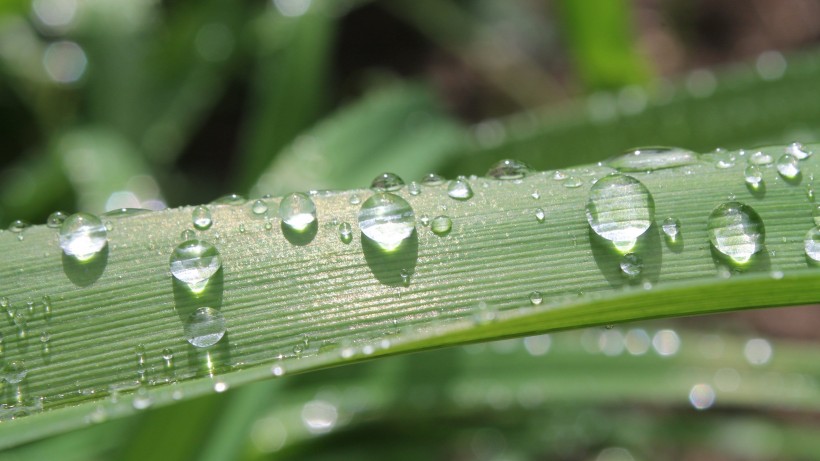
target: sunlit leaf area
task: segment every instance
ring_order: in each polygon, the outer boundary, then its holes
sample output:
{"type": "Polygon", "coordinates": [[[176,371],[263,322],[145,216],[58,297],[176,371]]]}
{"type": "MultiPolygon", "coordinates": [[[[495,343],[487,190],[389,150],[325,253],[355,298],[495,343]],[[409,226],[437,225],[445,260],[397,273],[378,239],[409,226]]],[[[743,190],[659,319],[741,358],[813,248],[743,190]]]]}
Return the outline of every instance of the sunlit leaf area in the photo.
{"type": "Polygon", "coordinates": [[[818,459],[820,433],[820,3],[809,0],[511,0],[201,0],[0,0],[0,395],[0,460],[168,460],[737,461],[818,459]]]}

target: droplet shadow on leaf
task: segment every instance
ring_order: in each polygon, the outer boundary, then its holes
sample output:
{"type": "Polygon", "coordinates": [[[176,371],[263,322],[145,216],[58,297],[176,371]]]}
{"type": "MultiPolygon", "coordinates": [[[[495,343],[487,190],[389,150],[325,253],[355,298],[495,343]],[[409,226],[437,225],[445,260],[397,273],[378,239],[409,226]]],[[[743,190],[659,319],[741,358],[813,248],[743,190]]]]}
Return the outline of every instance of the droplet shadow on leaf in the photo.
{"type": "Polygon", "coordinates": [[[392,287],[407,286],[407,281],[412,279],[418,259],[418,238],[417,233],[414,228],[411,235],[392,251],[386,251],[376,242],[362,234],[361,243],[366,262],[372,273],[380,283],[392,287]]]}
{"type": "Polygon", "coordinates": [[[201,377],[212,376],[230,371],[231,367],[230,340],[227,330],[223,337],[214,345],[204,348],[198,348],[186,342],[187,346],[187,358],[195,377],[201,377]]]}
{"type": "Polygon", "coordinates": [[[626,277],[621,270],[620,266],[623,256],[613,245],[610,241],[601,237],[590,228],[588,230],[590,244],[593,256],[598,268],[612,287],[619,287],[629,284],[637,284],[643,281],[648,281],[654,284],[658,282],[662,264],[662,254],[660,233],[654,222],[639,238],[631,252],[639,256],[642,261],[642,269],[640,275],[633,278],[626,277]]]}
{"type": "Polygon", "coordinates": [[[109,249],[107,244],[102,249],[89,260],[81,261],[72,256],[62,253],[62,264],[64,272],[71,282],[78,286],[83,287],[89,286],[99,279],[103,273],[107,264],[109,249]]]}
{"type": "Polygon", "coordinates": [[[284,221],[280,224],[281,229],[284,236],[291,244],[298,246],[304,246],[310,243],[316,236],[318,229],[318,220],[314,220],[305,229],[298,231],[285,224],[284,221]]]}

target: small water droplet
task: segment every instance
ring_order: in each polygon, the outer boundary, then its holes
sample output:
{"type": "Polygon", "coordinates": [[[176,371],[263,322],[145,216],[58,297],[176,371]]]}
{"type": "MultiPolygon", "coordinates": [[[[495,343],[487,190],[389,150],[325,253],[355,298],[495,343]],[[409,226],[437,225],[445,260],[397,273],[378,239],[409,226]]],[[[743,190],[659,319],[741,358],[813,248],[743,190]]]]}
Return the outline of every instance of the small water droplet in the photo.
{"type": "Polygon", "coordinates": [[[757,151],[750,156],[748,160],[749,164],[760,166],[764,166],[772,164],[774,160],[772,156],[768,154],[761,151],[757,151]]]}
{"type": "Polygon", "coordinates": [[[47,227],[52,228],[59,228],[62,224],[69,216],[67,214],[61,211],[56,211],[51,213],[47,219],[47,227]]]}
{"type": "Polygon", "coordinates": [[[719,169],[727,169],[735,166],[735,157],[730,155],[719,157],[715,163],[715,167],[719,169]]]}
{"type": "Polygon", "coordinates": [[[785,148],[785,153],[794,157],[799,160],[802,160],[807,158],[813,154],[813,151],[806,149],[801,143],[797,142],[793,142],[785,148]]]}
{"type": "Polygon", "coordinates": [[[406,287],[410,285],[410,274],[408,270],[404,269],[402,269],[399,274],[402,281],[402,285],[406,287]]]}
{"type": "Polygon", "coordinates": [[[520,179],[526,176],[530,171],[530,167],[521,161],[509,159],[505,159],[496,163],[488,170],[487,175],[493,178],[501,180],[509,180],[520,179]]]}
{"type": "Polygon", "coordinates": [[[352,241],[353,236],[352,231],[352,227],[348,222],[344,222],[338,225],[338,234],[340,239],[343,243],[348,244],[352,241]]]}
{"type": "Polygon", "coordinates": [[[393,173],[386,172],[377,176],[371,183],[371,189],[375,191],[384,192],[389,192],[396,191],[402,188],[405,184],[402,178],[393,173]]]}
{"type": "Polygon", "coordinates": [[[448,196],[454,199],[459,200],[468,200],[473,197],[473,191],[470,185],[466,180],[462,179],[451,180],[448,186],[448,196]]]}
{"type": "Polygon", "coordinates": [[[240,224],[238,229],[239,231],[239,233],[244,233],[246,230],[244,223],[240,224]]]}
{"type": "Polygon", "coordinates": [[[812,261],[820,263],[820,228],[814,227],[808,231],[804,240],[804,248],[806,256],[810,258],[812,261]]]}
{"type": "Polygon", "coordinates": [[[172,349],[168,348],[164,348],[162,351],[162,357],[164,361],[166,370],[167,369],[171,369],[173,368],[173,364],[174,356],[172,349]]]}
{"type": "Polygon", "coordinates": [[[543,298],[542,294],[538,291],[532,291],[529,296],[530,303],[533,305],[539,305],[543,302],[543,298]]]}
{"type": "Polygon", "coordinates": [[[795,179],[800,173],[800,169],[797,158],[789,154],[783,154],[778,160],[776,166],[778,171],[780,175],[786,179],[795,179]]]}
{"type": "Polygon", "coordinates": [[[639,181],[633,177],[617,173],[613,173],[600,179],[592,186],[586,208],[586,214],[590,226],[595,233],[606,240],[610,241],[620,251],[625,253],[632,249],[640,236],[644,234],[651,225],[654,217],[654,201],[648,189],[639,181]]]}
{"type": "Polygon", "coordinates": [[[181,232],[180,235],[181,240],[185,241],[187,240],[191,240],[196,238],[196,232],[190,229],[186,229],[181,232]]]}
{"type": "Polygon", "coordinates": [[[698,155],[691,151],[682,148],[672,147],[643,147],[630,150],[620,155],[606,161],[606,165],[623,172],[635,172],[652,171],[662,169],[691,165],[698,162],[698,155]]]}
{"type": "Polygon", "coordinates": [[[199,230],[206,230],[210,228],[212,224],[212,220],[210,211],[207,207],[203,206],[196,206],[192,211],[192,222],[194,227],[199,230]]]}
{"type": "Polygon", "coordinates": [[[416,196],[420,194],[421,192],[421,187],[419,183],[415,181],[412,181],[408,186],[408,191],[412,196],[416,196]]]}
{"type": "Polygon", "coordinates": [[[317,218],[317,214],[315,205],[312,199],[304,193],[292,193],[281,200],[279,210],[280,216],[285,225],[296,231],[303,231],[315,222],[317,218]]]}
{"type": "Polygon", "coordinates": [[[80,261],[85,261],[90,259],[100,252],[107,244],[107,231],[100,219],[93,215],[84,213],[77,213],[70,216],[65,220],[60,228],[59,237],[59,242],[62,249],[66,255],[71,256],[80,261]]]}
{"type": "Polygon", "coordinates": [[[434,173],[429,173],[422,179],[421,183],[426,186],[437,186],[443,184],[445,180],[442,176],[434,173]]]}
{"type": "Polygon", "coordinates": [[[172,275],[178,280],[197,289],[204,288],[204,284],[221,268],[221,258],[216,248],[211,244],[202,240],[188,240],[177,246],[173,251],[170,258],[170,270],[172,275]]]}
{"type": "Polygon", "coordinates": [[[535,211],[535,215],[537,222],[542,223],[545,221],[545,213],[543,209],[541,208],[536,208],[535,211]]]}
{"type": "Polygon", "coordinates": [[[438,236],[442,236],[446,235],[450,232],[452,227],[452,223],[451,219],[447,216],[442,215],[434,218],[431,223],[431,231],[438,236]]]}
{"type": "Polygon", "coordinates": [[[744,178],[745,182],[750,188],[755,189],[759,188],[763,180],[763,176],[761,171],[759,167],[753,164],[746,167],[744,171],[744,178]]]}
{"type": "Polygon", "coordinates": [[[143,378],[146,371],[146,350],[144,345],[140,344],[135,347],[134,352],[135,350],[136,369],[141,378],[143,378]]]}
{"type": "Polygon", "coordinates": [[[541,199],[540,198],[541,196],[539,192],[536,190],[531,195],[531,197],[535,200],[541,199]]]}
{"type": "Polygon", "coordinates": [[[562,181],[566,179],[567,177],[566,173],[560,170],[555,170],[552,176],[552,179],[558,181],[562,181]]]}
{"type": "Polygon", "coordinates": [[[381,192],[373,195],[363,203],[358,216],[359,226],[363,234],[387,251],[397,248],[405,240],[411,236],[415,228],[415,214],[410,204],[399,196],[386,192],[381,192]]]}
{"type": "Polygon", "coordinates": [[[242,196],[238,194],[230,194],[224,195],[210,202],[214,204],[229,205],[240,205],[245,203],[246,199],[242,196]]]}
{"type": "Polygon", "coordinates": [[[762,249],[765,238],[764,222],[753,208],[739,202],[726,202],[714,209],[708,219],[708,230],[711,243],[716,250],[738,264],[746,264],[754,254],[762,249]]]}
{"type": "Polygon", "coordinates": [[[574,176],[567,176],[563,183],[564,187],[569,188],[577,188],[583,185],[583,181],[580,179],[574,176]]]}
{"type": "Polygon", "coordinates": [[[359,196],[355,194],[352,194],[349,199],[349,203],[353,205],[357,205],[361,203],[361,200],[359,196]]]}
{"type": "Polygon", "coordinates": [[[426,227],[430,225],[430,219],[428,215],[425,214],[420,216],[419,220],[422,225],[426,227]]]}
{"type": "Polygon", "coordinates": [[[676,242],[680,235],[681,231],[681,226],[680,221],[676,218],[672,217],[668,217],[664,219],[661,227],[663,232],[667,239],[671,242],[676,242]]]}
{"type": "Polygon", "coordinates": [[[194,346],[200,348],[210,347],[220,341],[226,332],[226,323],[224,317],[218,310],[208,307],[204,307],[196,310],[190,315],[184,325],[184,334],[187,341],[194,346]]]}
{"type": "Polygon", "coordinates": [[[22,360],[13,360],[6,363],[2,371],[2,376],[8,383],[15,384],[22,382],[25,378],[28,372],[28,370],[25,364],[22,360]]]}
{"type": "Polygon", "coordinates": [[[268,210],[268,206],[264,200],[258,199],[252,205],[251,210],[254,215],[264,215],[268,210]]]}
{"type": "Polygon", "coordinates": [[[29,225],[26,221],[20,220],[18,219],[11,222],[9,226],[8,230],[15,233],[20,233],[24,231],[25,229],[29,227],[29,225]]]}
{"type": "Polygon", "coordinates": [[[643,262],[642,258],[638,255],[634,253],[626,253],[622,258],[619,265],[621,272],[625,275],[630,278],[634,278],[638,277],[641,273],[643,269],[643,262]]]}

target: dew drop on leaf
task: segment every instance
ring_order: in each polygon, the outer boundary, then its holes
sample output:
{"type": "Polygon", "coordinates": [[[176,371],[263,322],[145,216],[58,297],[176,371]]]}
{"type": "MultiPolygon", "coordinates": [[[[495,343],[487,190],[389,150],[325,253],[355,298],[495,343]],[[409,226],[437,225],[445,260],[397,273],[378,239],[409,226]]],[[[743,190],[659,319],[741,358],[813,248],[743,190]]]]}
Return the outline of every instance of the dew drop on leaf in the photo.
{"type": "Polygon", "coordinates": [[[711,244],[720,253],[724,255],[737,264],[746,264],[752,256],[763,248],[765,233],[763,221],[752,207],[736,201],[724,203],[714,209],[707,220],[707,228],[711,244]]]}
{"type": "Polygon", "coordinates": [[[653,146],[633,149],[606,161],[606,165],[623,172],[639,172],[656,170],[691,165],[698,162],[698,155],[691,151],[682,148],[672,147],[653,146]]]}
{"type": "Polygon", "coordinates": [[[59,237],[59,242],[62,249],[65,254],[75,258],[80,261],[85,261],[91,259],[103,249],[107,243],[107,230],[99,218],[93,215],[85,213],[77,213],[68,217],[63,223],[60,228],[59,237]]]}
{"type": "Polygon", "coordinates": [[[192,222],[194,227],[199,230],[206,230],[210,228],[212,224],[212,220],[210,211],[207,207],[203,206],[196,206],[192,211],[192,222]]]}
{"type": "Polygon", "coordinates": [[[537,221],[537,222],[542,223],[545,221],[545,213],[543,209],[541,208],[536,208],[535,211],[535,217],[537,221]]]}
{"type": "Polygon", "coordinates": [[[632,249],[640,236],[644,234],[651,225],[654,217],[654,201],[648,189],[639,181],[633,177],[617,173],[613,173],[598,180],[591,188],[586,207],[586,216],[591,229],[602,238],[611,242],[620,251],[625,253],[632,249]]]}
{"type": "Polygon", "coordinates": [[[452,220],[447,216],[442,215],[436,217],[431,221],[430,226],[433,233],[439,236],[443,236],[448,234],[451,230],[452,226],[452,220]]]}
{"type": "Polygon", "coordinates": [[[810,229],[806,235],[804,241],[804,248],[806,256],[812,260],[812,261],[820,263],[820,228],[816,227],[810,229]]]}
{"type": "Polygon", "coordinates": [[[352,235],[352,226],[346,222],[341,222],[338,227],[338,234],[340,239],[343,243],[348,244],[352,241],[353,236],[352,235]]]}
{"type": "Polygon", "coordinates": [[[171,274],[178,280],[184,283],[195,287],[199,287],[208,281],[221,268],[221,258],[216,248],[211,244],[202,240],[193,239],[184,242],[178,245],[172,252],[169,263],[171,274]]]}
{"type": "Polygon", "coordinates": [[[284,224],[293,230],[298,231],[303,231],[315,222],[317,218],[317,214],[315,205],[312,199],[304,193],[291,193],[280,202],[279,213],[284,224]]]}
{"type": "Polygon", "coordinates": [[[187,341],[194,346],[200,348],[210,347],[220,341],[226,332],[226,323],[222,313],[217,310],[210,307],[202,307],[193,312],[188,318],[184,325],[184,334],[187,341]]]}
{"type": "Polygon", "coordinates": [[[670,242],[676,242],[680,236],[681,232],[681,226],[680,222],[677,218],[671,217],[666,217],[662,223],[661,228],[666,238],[670,242]]]}
{"type": "Polygon", "coordinates": [[[462,179],[451,180],[448,186],[448,196],[454,199],[459,200],[470,200],[473,196],[473,191],[470,185],[466,180],[462,179]]]}
{"type": "Polygon", "coordinates": [[[760,166],[764,166],[772,164],[774,160],[772,156],[768,154],[761,151],[757,151],[750,156],[748,162],[753,165],[760,166]]]}
{"type": "Polygon", "coordinates": [[[501,180],[509,180],[520,179],[526,176],[530,171],[530,167],[521,161],[509,159],[505,159],[496,163],[488,170],[487,175],[493,178],[501,180]]]}
{"type": "Polygon", "coordinates": [[[433,173],[429,173],[422,179],[421,183],[426,186],[436,186],[440,185],[444,183],[444,178],[437,174],[433,173]]]}
{"type": "Polygon", "coordinates": [[[389,251],[395,249],[405,240],[411,236],[415,228],[415,214],[410,204],[402,198],[389,192],[381,192],[373,195],[363,203],[358,216],[358,222],[362,233],[382,248],[389,251]]]}
{"type": "Polygon", "coordinates": [[[402,188],[405,184],[402,178],[393,173],[386,172],[377,176],[371,183],[371,189],[375,191],[384,192],[389,192],[396,191],[402,188]]]}
{"type": "Polygon", "coordinates": [[[813,154],[813,151],[806,149],[801,143],[797,142],[793,142],[785,148],[785,153],[794,157],[799,160],[802,160],[807,158],[813,154]]]}
{"type": "Polygon", "coordinates": [[[778,160],[776,166],[778,171],[780,175],[786,179],[793,179],[797,178],[800,173],[800,169],[797,158],[789,154],[783,154],[778,160]]]}
{"type": "Polygon", "coordinates": [[[634,253],[627,253],[622,258],[619,265],[621,272],[629,278],[636,278],[642,273],[643,267],[643,261],[641,257],[634,253]]]}
{"type": "Polygon", "coordinates": [[[56,211],[51,213],[47,219],[47,227],[52,228],[59,228],[62,224],[68,217],[68,215],[61,211],[56,211]]]}
{"type": "Polygon", "coordinates": [[[252,204],[251,209],[253,214],[258,216],[265,214],[268,210],[268,206],[264,200],[258,199],[252,204]]]}

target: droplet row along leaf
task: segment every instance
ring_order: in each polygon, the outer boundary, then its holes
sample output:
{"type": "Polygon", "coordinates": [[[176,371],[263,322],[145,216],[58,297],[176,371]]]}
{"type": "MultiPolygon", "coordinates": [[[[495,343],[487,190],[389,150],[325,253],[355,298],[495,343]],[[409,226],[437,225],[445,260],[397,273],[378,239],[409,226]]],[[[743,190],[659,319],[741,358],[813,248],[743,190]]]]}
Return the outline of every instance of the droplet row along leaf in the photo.
{"type": "Polygon", "coordinates": [[[532,173],[512,181],[487,178],[467,178],[474,195],[466,200],[450,198],[447,186],[423,184],[417,196],[400,189],[393,193],[408,201],[416,215],[448,216],[450,230],[445,233],[417,224],[412,249],[398,251],[398,259],[368,250],[360,228],[354,224],[349,244],[340,240],[339,223],[356,223],[363,203],[352,204],[353,194],[366,201],[375,193],[367,190],[312,194],[319,228],[312,240],[302,245],[289,241],[281,228],[253,218],[252,203],[208,205],[213,223],[208,229],[195,229],[197,238],[213,243],[223,260],[220,275],[203,293],[223,315],[228,332],[215,347],[203,354],[186,341],[184,308],[190,297],[173,283],[168,258],[180,242],[180,232],[192,229],[192,207],[111,218],[107,256],[102,266],[65,265],[55,229],[37,225],[23,230],[23,241],[10,232],[0,233],[0,249],[7,258],[0,272],[0,293],[16,307],[49,295],[51,316],[32,315],[26,326],[33,333],[19,339],[14,327],[4,323],[5,360],[22,360],[28,367],[23,399],[41,399],[46,409],[117,396],[126,402],[137,387],[148,390],[154,403],[171,402],[173,389],[192,395],[214,389],[212,374],[231,386],[247,380],[337,363],[348,359],[482,339],[641,318],[820,300],[820,282],[804,256],[804,236],[814,225],[807,186],[818,172],[816,155],[800,161],[802,182],[786,182],[772,165],[760,168],[767,186],[764,195],[747,189],[744,180],[744,161],[719,169],[708,159],[684,167],[628,174],[642,182],[654,198],[655,218],[636,248],[643,254],[640,276],[651,284],[650,291],[620,273],[621,256],[596,249],[584,212],[592,182],[612,172],[609,167],[591,166],[566,171],[583,185],[567,189],[552,172],[532,173]],[[754,207],[766,226],[765,258],[727,280],[720,279],[707,234],[709,213],[731,196],[754,207]],[[666,244],[659,231],[668,216],[680,222],[676,247],[666,244]],[[134,364],[134,350],[144,346],[144,383],[134,364]],[[50,351],[46,358],[34,342],[41,332],[48,332],[50,351]],[[545,211],[544,223],[533,218],[534,204],[545,211]],[[168,349],[173,352],[173,374],[165,366],[168,349]],[[537,291],[542,301],[533,304],[530,294],[537,291]],[[702,287],[698,294],[686,289],[693,284],[702,287]]]}

